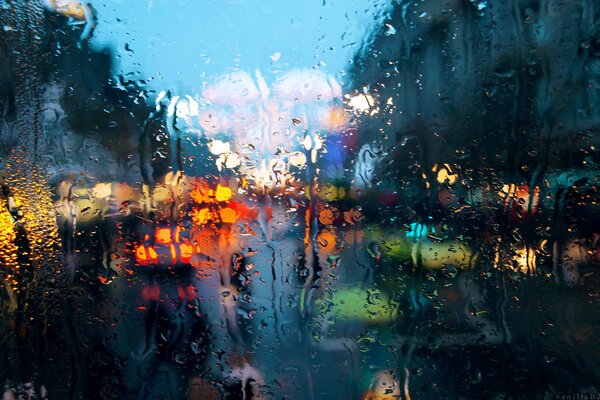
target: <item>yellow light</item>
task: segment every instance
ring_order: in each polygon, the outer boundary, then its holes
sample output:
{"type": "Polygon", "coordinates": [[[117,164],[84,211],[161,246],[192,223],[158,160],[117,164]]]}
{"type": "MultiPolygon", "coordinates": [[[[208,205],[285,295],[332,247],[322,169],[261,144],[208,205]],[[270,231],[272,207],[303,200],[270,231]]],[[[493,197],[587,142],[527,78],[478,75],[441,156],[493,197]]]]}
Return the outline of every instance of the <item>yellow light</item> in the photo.
{"type": "MultiPolygon", "coordinates": [[[[0,262],[11,271],[18,269],[17,254],[17,248],[15,244],[15,234],[13,226],[13,222],[9,212],[3,206],[0,210],[0,262]]],[[[14,279],[11,274],[7,274],[6,281],[11,286],[15,284],[14,279]]]]}
{"type": "Polygon", "coordinates": [[[446,266],[452,265],[458,269],[465,269],[472,268],[476,259],[471,248],[467,245],[458,241],[454,240],[445,241],[440,243],[431,241],[427,238],[424,238],[421,243],[414,244],[412,250],[412,256],[415,266],[419,264],[426,269],[440,269],[446,266]]]}
{"type": "Polygon", "coordinates": [[[232,192],[230,188],[225,186],[218,185],[215,193],[215,197],[217,201],[221,202],[225,202],[229,200],[232,196],[232,192]]]}
{"type": "Polygon", "coordinates": [[[192,221],[197,225],[201,225],[205,224],[209,221],[210,217],[210,211],[208,208],[204,208],[198,209],[194,208],[190,213],[191,218],[192,216],[192,221]]]}
{"type": "Polygon", "coordinates": [[[65,16],[68,17],[83,21],[86,20],[85,12],[84,8],[79,1],[73,0],[49,0],[49,7],[56,12],[65,16]]]}
{"type": "Polygon", "coordinates": [[[446,181],[450,185],[454,185],[458,178],[458,174],[453,172],[449,164],[445,164],[438,170],[438,165],[436,164],[431,171],[436,172],[437,170],[437,175],[436,179],[439,184],[444,184],[446,181]]]}
{"type": "Polygon", "coordinates": [[[136,260],[139,264],[143,265],[147,265],[147,256],[145,246],[141,245],[136,248],[135,253],[136,260]]]}
{"type": "Polygon", "coordinates": [[[533,248],[522,247],[516,250],[513,258],[517,263],[519,271],[525,273],[534,273],[536,270],[536,254],[533,248]]]}
{"type": "Polygon", "coordinates": [[[23,215],[21,220],[27,228],[27,234],[31,247],[29,259],[35,267],[46,266],[54,272],[60,268],[60,238],[57,227],[54,204],[47,180],[46,171],[35,163],[27,153],[19,149],[12,152],[6,163],[6,181],[13,192],[16,204],[23,204],[23,215]]]}

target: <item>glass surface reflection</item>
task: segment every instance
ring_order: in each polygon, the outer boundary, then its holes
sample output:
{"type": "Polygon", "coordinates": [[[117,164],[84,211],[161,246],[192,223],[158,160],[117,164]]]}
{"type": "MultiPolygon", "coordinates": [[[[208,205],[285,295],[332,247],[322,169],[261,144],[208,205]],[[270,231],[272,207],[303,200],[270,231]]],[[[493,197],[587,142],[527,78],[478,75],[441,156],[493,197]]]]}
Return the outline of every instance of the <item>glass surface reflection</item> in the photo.
{"type": "Polygon", "coordinates": [[[600,213],[598,201],[600,50],[597,33],[598,7],[593,1],[332,1],[159,1],[0,0],[0,201],[0,379],[4,399],[266,399],[593,398],[600,392],[599,307],[600,213]]]}

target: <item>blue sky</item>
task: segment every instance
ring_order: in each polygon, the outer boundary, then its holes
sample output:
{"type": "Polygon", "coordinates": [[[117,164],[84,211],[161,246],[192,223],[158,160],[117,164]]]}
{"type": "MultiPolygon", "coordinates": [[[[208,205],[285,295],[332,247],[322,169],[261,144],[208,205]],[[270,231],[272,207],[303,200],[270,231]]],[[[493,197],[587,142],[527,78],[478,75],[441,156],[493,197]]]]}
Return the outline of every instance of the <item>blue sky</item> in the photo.
{"type": "Polygon", "coordinates": [[[130,74],[134,77],[148,80],[152,90],[170,89],[180,93],[195,93],[200,91],[204,83],[209,83],[222,74],[240,70],[251,72],[258,68],[267,80],[271,81],[283,72],[298,68],[317,68],[327,74],[332,74],[343,84],[348,79],[344,74],[353,55],[381,21],[381,16],[389,6],[390,0],[91,0],[98,13],[98,24],[91,44],[96,47],[109,46],[117,50],[117,73],[130,74]]]}

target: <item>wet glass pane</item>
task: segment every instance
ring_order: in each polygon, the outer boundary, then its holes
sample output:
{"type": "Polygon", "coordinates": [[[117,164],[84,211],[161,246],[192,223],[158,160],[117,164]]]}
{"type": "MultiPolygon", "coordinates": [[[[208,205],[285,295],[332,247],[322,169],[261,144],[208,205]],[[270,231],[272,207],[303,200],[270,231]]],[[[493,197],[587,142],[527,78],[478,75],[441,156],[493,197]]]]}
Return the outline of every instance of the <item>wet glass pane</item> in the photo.
{"type": "Polygon", "coordinates": [[[0,0],[0,391],[4,399],[575,399],[600,399],[600,195],[599,191],[600,135],[600,3],[594,0],[264,0],[0,0]]]}

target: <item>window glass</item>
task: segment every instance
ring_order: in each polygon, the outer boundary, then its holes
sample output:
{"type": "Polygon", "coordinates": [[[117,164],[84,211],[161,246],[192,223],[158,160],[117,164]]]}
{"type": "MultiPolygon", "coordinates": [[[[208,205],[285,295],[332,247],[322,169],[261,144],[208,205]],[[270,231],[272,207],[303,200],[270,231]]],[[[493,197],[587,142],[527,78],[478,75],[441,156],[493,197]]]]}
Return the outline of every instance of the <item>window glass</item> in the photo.
{"type": "Polygon", "coordinates": [[[600,298],[600,202],[599,186],[600,72],[599,5],[593,0],[420,1],[398,0],[0,0],[0,393],[8,399],[580,399],[600,398],[600,298]]]}

